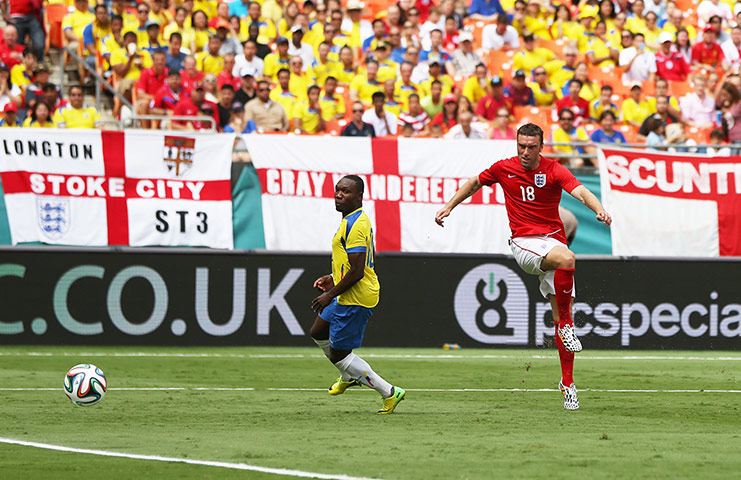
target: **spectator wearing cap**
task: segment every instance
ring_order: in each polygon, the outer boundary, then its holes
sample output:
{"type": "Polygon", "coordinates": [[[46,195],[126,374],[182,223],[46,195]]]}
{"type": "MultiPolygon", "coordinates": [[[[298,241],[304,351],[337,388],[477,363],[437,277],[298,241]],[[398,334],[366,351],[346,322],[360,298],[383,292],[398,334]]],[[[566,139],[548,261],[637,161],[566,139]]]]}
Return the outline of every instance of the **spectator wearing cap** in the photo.
{"type": "Polygon", "coordinates": [[[5,105],[3,109],[3,117],[0,121],[0,127],[22,127],[18,119],[18,107],[12,102],[5,105]]]}
{"type": "Polygon", "coordinates": [[[196,53],[197,69],[205,74],[210,74],[217,75],[224,70],[224,58],[219,54],[222,43],[221,37],[213,35],[208,39],[207,51],[196,53]]]}
{"type": "Polygon", "coordinates": [[[311,85],[308,88],[304,99],[296,103],[293,110],[293,128],[297,133],[312,134],[324,132],[325,128],[325,121],[323,117],[320,102],[320,87],[316,85],[311,85]]]}
{"type": "MultiPolygon", "coordinates": [[[[235,57],[235,64],[233,70],[233,75],[242,77],[242,72],[246,72],[245,67],[249,68],[252,73],[254,78],[260,78],[263,76],[264,66],[264,61],[257,56],[257,43],[253,40],[247,40],[243,46],[243,52],[235,57]]],[[[241,103],[246,104],[246,102],[241,103]]]]}
{"type": "Polygon", "coordinates": [[[594,23],[599,14],[599,8],[593,5],[585,4],[582,6],[578,16],[578,21],[579,23],[577,28],[573,33],[577,37],[571,40],[576,42],[577,48],[581,54],[585,54],[588,50],[590,38],[593,36],[593,29],[594,23]]]}
{"type": "MultiPolygon", "coordinates": [[[[673,34],[665,31],[659,35],[658,40],[660,46],[659,50],[655,55],[657,76],[667,81],[685,81],[690,72],[690,68],[685,61],[683,55],[672,48],[674,38],[673,34]]],[[[741,42],[741,29],[739,29],[739,39],[741,42]]]]}
{"type": "Polygon", "coordinates": [[[452,54],[452,62],[454,66],[456,74],[468,77],[474,74],[477,65],[483,63],[482,59],[473,49],[473,35],[469,32],[463,31],[458,37],[460,45],[452,54]]]}
{"type": "Polygon", "coordinates": [[[165,83],[156,93],[154,97],[149,104],[149,113],[155,115],[171,115],[182,96],[187,95],[181,85],[181,78],[178,72],[174,71],[169,71],[165,83]]]}
{"type": "Polygon", "coordinates": [[[224,68],[217,76],[217,86],[220,90],[223,85],[228,84],[232,85],[235,91],[241,87],[241,77],[238,75],[234,75],[235,55],[231,53],[224,55],[224,68]]]}
{"type": "Polygon", "coordinates": [[[340,136],[361,137],[375,137],[375,131],[372,125],[363,121],[364,107],[361,102],[354,102],[352,106],[352,119],[342,131],[340,136]]]}
{"type": "Polygon", "coordinates": [[[276,52],[267,55],[264,60],[264,74],[275,82],[277,79],[277,74],[280,69],[289,67],[290,57],[288,54],[289,44],[288,38],[280,37],[276,42],[276,52]]]}
{"type": "Polygon", "coordinates": [[[557,112],[566,109],[571,111],[575,118],[573,119],[575,126],[589,121],[589,104],[585,99],[580,97],[580,92],[582,88],[583,84],[581,80],[575,78],[570,81],[567,97],[565,96],[557,102],[557,112]]]}
{"type": "Polygon", "coordinates": [[[496,23],[489,24],[484,27],[482,31],[482,48],[490,50],[502,50],[507,51],[512,50],[516,50],[520,48],[520,41],[518,32],[510,23],[509,17],[503,13],[496,15],[496,23]]]}
{"type": "Polygon", "coordinates": [[[398,118],[393,113],[389,112],[385,109],[385,96],[383,92],[375,92],[372,96],[372,102],[373,108],[369,109],[362,114],[362,121],[373,126],[376,136],[396,135],[398,130],[398,118]]]}
{"type": "Polygon", "coordinates": [[[232,112],[232,108],[235,98],[235,88],[230,84],[224,84],[220,89],[219,101],[217,104],[216,108],[219,119],[219,125],[223,126],[230,122],[232,112]]]}
{"type": "Polygon", "coordinates": [[[447,133],[451,128],[457,124],[458,108],[456,95],[451,93],[445,96],[443,99],[444,104],[442,110],[435,115],[430,124],[431,128],[434,125],[440,125],[443,134],[447,133]]]}
{"type": "Polygon", "coordinates": [[[36,68],[32,83],[27,88],[25,92],[25,104],[30,110],[37,100],[43,97],[43,85],[49,81],[50,75],[50,66],[42,61],[36,68]]]}
{"type": "MultiPolygon", "coordinates": [[[[643,33],[637,33],[633,35],[632,46],[621,51],[619,57],[619,65],[624,71],[622,78],[623,83],[627,85],[636,82],[643,82],[647,80],[653,81],[656,70],[656,62],[654,54],[646,50],[643,33]]],[[[718,49],[720,53],[720,47],[714,44],[718,49]]]]}
{"type": "Polygon", "coordinates": [[[42,100],[38,100],[33,107],[29,109],[30,114],[25,119],[22,126],[25,128],[54,128],[54,124],[51,120],[51,114],[49,106],[42,100]]]}
{"type": "Polygon", "coordinates": [[[440,60],[434,59],[429,62],[429,78],[419,84],[419,92],[421,96],[426,96],[431,94],[431,83],[436,80],[441,82],[442,86],[442,96],[452,92],[455,86],[455,84],[451,76],[442,73],[442,66],[440,60]]]}
{"type": "Polygon", "coordinates": [[[483,62],[476,65],[474,74],[469,77],[464,84],[461,94],[468,99],[473,105],[477,104],[480,99],[486,96],[486,90],[489,83],[487,76],[488,70],[483,62]]]}
{"type": "Polygon", "coordinates": [[[124,33],[124,48],[119,49],[112,53],[110,61],[112,68],[119,79],[116,89],[120,93],[126,96],[127,99],[131,100],[131,89],[141,76],[141,71],[152,66],[153,62],[149,52],[138,49],[136,33],[130,30],[124,33]]]}
{"type": "Polygon", "coordinates": [[[103,123],[100,113],[92,106],[88,107],[84,106],[84,93],[82,87],[75,85],[69,88],[69,104],[62,106],[56,110],[53,116],[54,127],[61,128],[82,129],[103,128],[103,123]]]}
{"type": "MultiPolygon", "coordinates": [[[[558,110],[558,127],[553,130],[551,139],[552,143],[559,144],[568,144],[580,142],[589,142],[589,137],[585,130],[579,126],[575,126],[575,114],[568,108],[563,108],[558,110]]],[[[593,147],[587,147],[568,145],[554,145],[552,149],[556,152],[568,153],[576,155],[583,155],[584,153],[593,152],[593,147]]],[[[578,167],[585,165],[586,161],[582,158],[574,158],[572,165],[578,167]]],[[[569,158],[561,158],[559,162],[569,164],[569,158]]]]}
{"type": "Polygon", "coordinates": [[[362,50],[363,54],[367,55],[371,52],[374,51],[378,42],[386,40],[386,24],[383,19],[379,18],[375,18],[372,23],[372,28],[373,34],[365,39],[362,44],[362,50]]]}
{"type": "Polygon", "coordinates": [[[386,111],[391,113],[398,117],[404,108],[408,108],[408,96],[404,99],[400,98],[395,92],[395,84],[392,78],[383,83],[383,91],[385,98],[385,107],[386,111]]]}
{"type": "MultiPolygon", "coordinates": [[[[144,69],[136,83],[137,94],[137,112],[144,114],[149,114],[149,106],[151,102],[155,97],[157,93],[165,84],[168,72],[166,65],[166,54],[161,51],[156,51],[153,55],[152,59],[153,63],[151,67],[144,69]]],[[[145,120],[144,124],[145,129],[149,122],[145,120]]]]}
{"type": "Polygon", "coordinates": [[[474,115],[468,111],[463,111],[458,114],[458,123],[450,129],[448,133],[443,137],[447,139],[459,139],[463,140],[476,139],[487,139],[488,135],[486,131],[486,124],[477,122],[474,121],[474,115]]]}
{"type": "Polygon", "coordinates": [[[91,23],[95,21],[95,15],[89,11],[89,5],[87,0],[74,0],[74,10],[63,17],[62,28],[64,36],[67,41],[70,48],[77,51],[78,46],[82,44],[83,40],[83,33],[85,28],[91,23]]]}
{"type": "Polygon", "coordinates": [[[488,94],[480,100],[476,106],[475,112],[480,122],[492,122],[496,117],[496,112],[502,107],[506,107],[513,115],[513,106],[512,99],[503,94],[504,89],[501,77],[496,76],[491,79],[488,94]]]}
{"type": "MultiPolygon", "coordinates": [[[[254,120],[250,120],[245,123],[244,118],[244,105],[240,102],[235,101],[232,105],[229,121],[223,128],[224,133],[239,133],[248,134],[257,131],[257,126],[254,120]]],[[[233,161],[235,161],[233,156],[233,161]]]]}
{"type": "Polygon", "coordinates": [[[513,105],[516,106],[535,105],[534,95],[531,88],[526,83],[526,73],[522,70],[517,70],[510,84],[504,88],[504,96],[511,98],[513,105]]]}
{"type": "Polygon", "coordinates": [[[285,110],[280,103],[271,100],[269,83],[265,80],[259,80],[257,83],[257,97],[250,101],[245,106],[245,123],[253,119],[259,130],[267,132],[279,131],[286,132],[289,127],[289,121],[285,110]]]}
{"type": "Polygon", "coordinates": [[[691,65],[692,69],[706,67],[710,69],[715,69],[719,64],[724,71],[728,69],[722,49],[716,42],[716,34],[711,24],[707,24],[703,30],[702,42],[696,43],[692,48],[692,54],[691,65]]]}
{"type": "Polygon", "coordinates": [[[11,69],[14,65],[21,63],[25,46],[17,42],[18,36],[18,31],[14,25],[11,24],[6,26],[3,32],[3,37],[1,42],[0,40],[0,61],[11,69]]]}
{"type": "Polygon", "coordinates": [[[355,77],[350,85],[350,96],[353,101],[359,100],[365,104],[371,104],[373,93],[380,92],[383,88],[383,84],[379,82],[377,78],[378,68],[378,62],[374,60],[368,60],[366,64],[366,70],[365,74],[358,75],[355,77]]]}
{"type": "Polygon", "coordinates": [[[23,58],[23,62],[12,67],[10,71],[10,76],[11,82],[21,88],[22,94],[25,95],[26,90],[32,83],[34,74],[37,64],[37,60],[35,54],[31,48],[27,47],[24,51],[23,58]]]}
{"type": "Polygon", "coordinates": [[[535,46],[535,35],[528,33],[523,36],[523,49],[516,53],[513,57],[513,69],[518,70],[531,71],[540,66],[544,66],[548,62],[554,60],[555,56],[553,52],[549,49],[535,46]]]}
{"type": "Polygon", "coordinates": [[[152,54],[156,51],[166,51],[168,48],[160,43],[160,27],[158,23],[153,21],[147,21],[146,28],[147,38],[145,42],[140,41],[139,46],[142,49],[152,54]]]}
{"type": "Polygon", "coordinates": [[[291,29],[292,37],[287,52],[289,56],[293,57],[297,56],[301,58],[303,67],[302,68],[304,73],[314,61],[314,50],[312,46],[306,43],[302,42],[305,32],[303,25],[294,25],[291,29]]]}
{"type": "Polygon", "coordinates": [[[434,118],[438,113],[442,112],[444,103],[444,98],[451,95],[456,96],[453,94],[449,94],[445,96],[442,95],[442,83],[436,80],[432,82],[430,89],[431,93],[428,95],[422,98],[420,102],[422,107],[428,115],[430,119],[434,118]]]}
{"type": "Polygon", "coordinates": [[[313,61],[308,72],[309,76],[315,78],[317,85],[323,85],[328,77],[331,76],[336,79],[339,73],[340,67],[340,62],[330,57],[330,47],[326,42],[322,42],[318,47],[318,56],[313,61]]]}
{"type": "Polygon", "coordinates": [[[591,140],[595,143],[627,143],[625,137],[620,131],[614,130],[614,126],[617,116],[612,110],[604,110],[599,117],[599,123],[601,128],[595,130],[591,136],[591,140]]]}
{"type": "Polygon", "coordinates": [[[363,6],[361,0],[348,0],[346,9],[348,14],[343,20],[340,27],[342,31],[348,32],[349,36],[349,46],[360,49],[364,40],[373,34],[373,29],[371,23],[361,18],[363,6]]]}
{"type": "Polygon", "coordinates": [[[611,98],[613,93],[613,88],[609,85],[603,85],[601,88],[599,97],[590,103],[589,111],[591,120],[594,121],[599,121],[603,112],[606,111],[612,111],[617,118],[619,110],[616,104],[612,102],[611,98]]]}
{"type": "Polygon", "coordinates": [[[640,127],[644,119],[650,114],[651,110],[649,103],[642,97],[642,88],[640,84],[636,84],[631,87],[631,96],[622,102],[621,107],[622,121],[626,122],[635,127],[640,127]]]}
{"type": "Polygon", "coordinates": [[[219,19],[216,23],[216,35],[221,41],[221,45],[218,53],[222,57],[229,53],[236,55],[242,52],[242,46],[238,38],[239,33],[233,29],[231,23],[227,20],[219,19]]]}
{"type": "Polygon", "coordinates": [[[323,83],[323,89],[319,98],[319,104],[321,108],[322,115],[325,121],[329,121],[336,118],[338,120],[344,118],[346,110],[344,99],[342,96],[336,93],[337,79],[333,76],[328,76],[323,83]]]}
{"type": "Polygon", "coordinates": [[[290,90],[291,70],[283,68],[278,73],[278,85],[273,88],[270,93],[270,99],[279,104],[283,107],[287,115],[292,114],[294,106],[298,100],[298,89],[295,93],[290,90]]]}
{"type": "MultiPolygon", "coordinates": [[[[203,83],[196,83],[191,91],[189,96],[183,94],[174,109],[173,115],[178,116],[188,116],[192,117],[208,115],[214,119],[215,129],[219,129],[219,119],[216,104],[205,99],[205,91],[203,83]]],[[[209,126],[206,122],[202,123],[198,120],[173,120],[170,127],[175,130],[199,130],[209,126]]]]}
{"type": "Polygon", "coordinates": [[[503,14],[505,13],[499,0],[472,0],[469,10],[469,19],[475,21],[479,21],[492,22],[497,20],[499,14],[503,14]]]}
{"type": "Polygon", "coordinates": [[[541,66],[536,68],[533,72],[533,81],[527,84],[533,92],[535,103],[538,106],[551,106],[557,101],[557,94],[556,85],[548,79],[548,74],[545,68],[541,66]]]}
{"type": "Polygon", "coordinates": [[[255,80],[257,77],[255,70],[249,66],[242,67],[240,74],[240,88],[235,91],[235,101],[240,103],[245,106],[246,106],[248,102],[256,97],[255,80]]]}

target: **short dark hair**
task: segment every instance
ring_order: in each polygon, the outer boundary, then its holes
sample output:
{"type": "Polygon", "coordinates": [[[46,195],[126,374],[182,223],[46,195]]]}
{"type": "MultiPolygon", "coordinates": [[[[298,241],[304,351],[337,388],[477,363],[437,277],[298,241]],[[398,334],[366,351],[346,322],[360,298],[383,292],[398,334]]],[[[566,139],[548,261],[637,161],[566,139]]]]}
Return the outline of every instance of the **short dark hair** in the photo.
{"type": "Polygon", "coordinates": [[[179,38],[182,42],[182,34],[179,32],[174,32],[172,33],[171,34],[169,40],[172,40],[172,38],[179,38]]]}
{"type": "Polygon", "coordinates": [[[535,124],[531,123],[528,123],[518,128],[517,132],[517,136],[523,135],[524,136],[534,136],[540,138],[540,144],[543,145],[543,132],[542,128],[535,124]]]}
{"type": "Polygon", "coordinates": [[[374,101],[378,98],[381,97],[379,98],[385,99],[385,94],[382,92],[377,92],[379,91],[372,93],[372,101],[374,101]]]}
{"type": "Polygon", "coordinates": [[[96,11],[101,7],[106,10],[107,13],[107,8],[105,4],[97,4],[94,9],[94,11],[96,11]]]}
{"type": "Polygon", "coordinates": [[[576,83],[581,87],[583,86],[583,82],[579,79],[577,78],[573,78],[569,81],[572,83],[576,83]]]}
{"type": "Polygon", "coordinates": [[[235,90],[234,86],[228,83],[222,84],[221,91],[228,90],[235,91],[235,90]]]}
{"type": "Polygon", "coordinates": [[[602,120],[608,116],[611,116],[613,119],[614,121],[617,118],[615,114],[611,109],[606,109],[608,110],[604,110],[600,115],[599,121],[601,122],[602,120]]]}
{"type": "Polygon", "coordinates": [[[574,113],[571,109],[567,108],[561,108],[558,112],[558,119],[560,120],[563,114],[567,112],[571,114],[572,119],[574,119],[575,116],[574,113]]]}
{"type": "Polygon", "coordinates": [[[276,76],[276,77],[282,73],[283,72],[285,72],[289,74],[290,76],[290,70],[286,68],[280,68],[277,73],[276,76]]]}
{"type": "Polygon", "coordinates": [[[117,14],[113,14],[110,19],[110,22],[112,22],[116,20],[123,22],[123,18],[122,16],[117,14]]]}
{"type": "Polygon", "coordinates": [[[320,90],[320,88],[318,85],[314,84],[315,85],[310,85],[307,90],[307,94],[312,92],[314,90],[320,90]]]}
{"type": "Polygon", "coordinates": [[[84,94],[84,91],[82,86],[78,85],[72,85],[69,89],[69,93],[71,94],[73,89],[76,89],[80,91],[80,93],[84,94]]]}
{"type": "Polygon", "coordinates": [[[497,20],[496,18],[497,23],[501,23],[509,25],[510,21],[508,16],[506,14],[502,13],[497,15],[497,20]]]}
{"type": "Polygon", "coordinates": [[[359,191],[361,195],[364,193],[364,182],[362,178],[356,175],[347,175],[342,178],[344,179],[348,179],[354,182],[359,191]]]}
{"type": "Polygon", "coordinates": [[[601,91],[613,91],[613,87],[611,85],[607,84],[606,84],[601,87],[601,91]]]}

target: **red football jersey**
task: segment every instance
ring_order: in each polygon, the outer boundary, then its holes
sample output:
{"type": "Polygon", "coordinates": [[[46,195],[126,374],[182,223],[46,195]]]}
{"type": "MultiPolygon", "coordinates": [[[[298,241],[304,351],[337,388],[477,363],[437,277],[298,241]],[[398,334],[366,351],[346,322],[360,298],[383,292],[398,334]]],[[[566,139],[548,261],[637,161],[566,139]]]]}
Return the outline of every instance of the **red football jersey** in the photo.
{"type": "Polygon", "coordinates": [[[563,189],[570,193],[581,184],[570,171],[556,161],[541,156],[540,166],[532,171],[525,170],[521,165],[518,157],[514,156],[497,162],[479,174],[479,181],[484,185],[490,186],[495,183],[500,183],[505,196],[505,204],[513,238],[538,235],[548,235],[566,244],[567,242],[558,209],[561,199],[563,189]]]}

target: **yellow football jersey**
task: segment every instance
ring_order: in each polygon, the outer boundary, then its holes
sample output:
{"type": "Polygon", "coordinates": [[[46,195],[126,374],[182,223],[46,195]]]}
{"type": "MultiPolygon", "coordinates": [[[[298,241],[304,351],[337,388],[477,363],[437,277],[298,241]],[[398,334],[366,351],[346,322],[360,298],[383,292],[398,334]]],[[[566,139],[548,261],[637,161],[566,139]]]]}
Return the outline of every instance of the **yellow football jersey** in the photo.
{"type": "Polygon", "coordinates": [[[374,269],[375,256],[373,230],[369,218],[360,208],[344,216],[332,242],[332,277],[336,285],[350,269],[348,254],[366,252],[366,258],[363,278],[346,291],[336,298],[339,305],[358,305],[368,308],[373,308],[378,304],[380,295],[380,285],[374,269]]]}

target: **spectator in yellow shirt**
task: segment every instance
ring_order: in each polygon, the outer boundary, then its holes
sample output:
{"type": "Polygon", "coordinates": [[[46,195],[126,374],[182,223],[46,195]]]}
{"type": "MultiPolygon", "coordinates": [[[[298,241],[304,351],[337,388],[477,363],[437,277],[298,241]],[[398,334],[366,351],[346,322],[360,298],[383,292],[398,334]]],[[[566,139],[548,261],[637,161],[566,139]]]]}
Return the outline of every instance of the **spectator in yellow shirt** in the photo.
{"type": "Polygon", "coordinates": [[[71,128],[80,129],[103,128],[103,123],[99,112],[93,107],[83,107],[84,95],[82,87],[78,86],[72,86],[69,90],[69,104],[61,107],[57,109],[53,116],[54,125],[58,128],[71,128]]]}
{"type": "Polygon", "coordinates": [[[84,28],[95,20],[94,14],[90,12],[89,5],[87,0],[75,0],[75,4],[74,11],[64,16],[62,23],[62,30],[70,48],[76,50],[80,44],[82,46],[84,28]]]}
{"type": "Polygon", "coordinates": [[[420,96],[424,97],[425,96],[431,95],[431,85],[433,81],[438,80],[442,83],[442,97],[452,92],[455,86],[453,79],[448,75],[442,73],[442,66],[440,60],[435,58],[429,61],[429,79],[419,84],[420,96]]]}
{"type": "Polygon", "coordinates": [[[302,71],[303,67],[303,61],[300,56],[295,56],[290,59],[289,66],[291,73],[289,83],[289,90],[300,100],[305,100],[309,86],[315,84],[314,79],[309,76],[306,72],[302,71]]]}
{"type": "Polygon", "coordinates": [[[183,7],[178,7],[175,12],[174,21],[165,26],[163,30],[163,39],[169,42],[170,36],[176,32],[180,33],[182,37],[182,45],[187,46],[188,49],[194,41],[194,31],[192,27],[186,26],[187,12],[183,7]]]}
{"type": "Polygon", "coordinates": [[[12,67],[10,74],[11,83],[18,86],[22,91],[24,95],[28,86],[32,84],[35,75],[33,75],[37,65],[37,59],[35,54],[30,47],[26,47],[23,53],[23,62],[12,67]]]}
{"type": "Polygon", "coordinates": [[[142,69],[151,67],[153,63],[151,57],[147,51],[139,51],[137,47],[137,36],[135,32],[129,30],[124,33],[124,47],[112,53],[110,61],[112,68],[119,78],[116,89],[130,100],[131,98],[131,89],[139,78],[141,74],[142,69]]]}
{"type": "Polygon", "coordinates": [[[281,105],[290,119],[292,117],[293,109],[298,100],[298,97],[290,91],[289,86],[291,74],[290,70],[286,68],[281,68],[277,75],[279,84],[270,91],[270,99],[275,102],[281,105]]]}
{"type": "Polygon", "coordinates": [[[547,70],[542,66],[536,68],[533,73],[534,82],[528,83],[528,85],[533,92],[536,106],[551,106],[558,100],[558,93],[554,84],[548,80],[547,70]]]}
{"type": "Polygon", "coordinates": [[[288,54],[289,43],[288,39],[284,37],[280,37],[276,42],[276,53],[271,53],[265,56],[264,61],[264,74],[273,81],[277,81],[277,74],[280,69],[287,68],[289,65],[290,57],[288,54]]]}
{"type": "MultiPolygon", "coordinates": [[[[419,94],[419,87],[411,81],[411,77],[413,70],[413,66],[411,62],[405,61],[400,65],[400,78],[395,85],[394,96],[400,99],[400,101],[404,110],[408,110],[408,99],[411,94],[415,93],[419,94]]],[[[398,116],[398,112],[393,112],[398,116]]],[[[387,94],[387,99],[390,97],[387,94]]]]}
{"type": "Polygon", "coordinates": [[[190,45],[191,53],[195,54],[204,50],[208,43],[210,38],[216,32],[208,27],[208,18],[202,10],[197,10],[192,14],[191,21],[193,32],[193,38],[190,45]]]}
{"type": "Polygon", "coordinates": [[[324,90],[319,100],[323,119],[327,121],[334,119],[341,119],[345,116],[346,110],[344,99],[344,97],[336,93],[337,79],[332,76],[326,78],[324,85],[324,90]]]}
{"type": "Polygon", "coordinates": [[[30,112],[30,115],[24,120],[23,125],[24,128],[54,128],[54,125],[50,117],[50,110],[48,105],[42,100],[37,100],[30,112]]]}
{"type": "Polygon", "coordinates": [[[462,95],[466,97],[474,104],[478,104],[478,101],[486,95],[486,86],[488,85],[487,72],[487,67],[482,63],[478,63],[475,68],[474,74],[469,77],[464,84],[462,91],[462,95]]]}
{"type": "Polygon", "coordinates": [[[322,42],[317,49],[318,53],[318,57],[314,59],[310,67],[310,75],[314,77],[318,85],[323,85],[329,76],[335,77],[338,75],[340,67],[340,61],[329,58],[330,47],[326,42],[322,42]]]}
{"type": "Polygon", "coordinates": [[[321,106],[319,101],[320,89],[318,85],[311,85],[307,90],[306,99],[301,101],[296,104],[293,110],[293,127],[296,133],[307,133],[312,134],[324,132],[325,128],[325,121],[322,114],[321,106]]]}
{"type": "Polygon", "coordinates": [[[535,47],[535,36],[529,33],[523,36],[523,50],[515,54],[513,58],[513,70],[517,70],[521,69],[529,73],[537,67],[542,66],[555,58],[555,54],[547,48],[535,47]]]}
{"type": "MultiPolygon", "coordinates": [[[[563,108],[558,113],[558,127],[552,132],[552,143],[559,144],[581,142],[590,142],[589,138],[585,130],[581,127],[574,127],[574,121],[575,117],[573,112],[567,108],[563,108]]],[[[594,147],[587,146],[554,145],[553,150],[557,152],[570,153],[576,155],[581,155],[594,152],[594,147]]],[[[558,160],[562,163],[576,167],[584,166],[589,161],[582,158],[562,158],[558,160]]]]}
{"type": "Polygon", "coordinates": [[[378,64],[375,60],[368,60],[366,67],[366,75],[356,75],[350,86],[350,96],[353,101],[360,101],[367,105],[371,105],[371,100],[373,93],[383,91],[383,85],[377,80],[378,64]]]}
{"type": "Polygon", "coordinates": [[[219,53],[222,43],[221,38],[217,35],[212,35],[208,41],[208,50],[205,52],[200,52],[196,54],[197,68],[205,74],[212,74],[217,75],[223,71],[225,66],[224,59],[219,53]]]}
{"type": "Polygon", "coordinates": [[[641,98],[642,94],[642,88],[640,84],[632,85],[631,92],[631,97],[623,101],[621,106],[622,120],[636,127],[640,127],[645,119],[649,116],[651,109],[649,104],[646,100],[641,98]]]}

